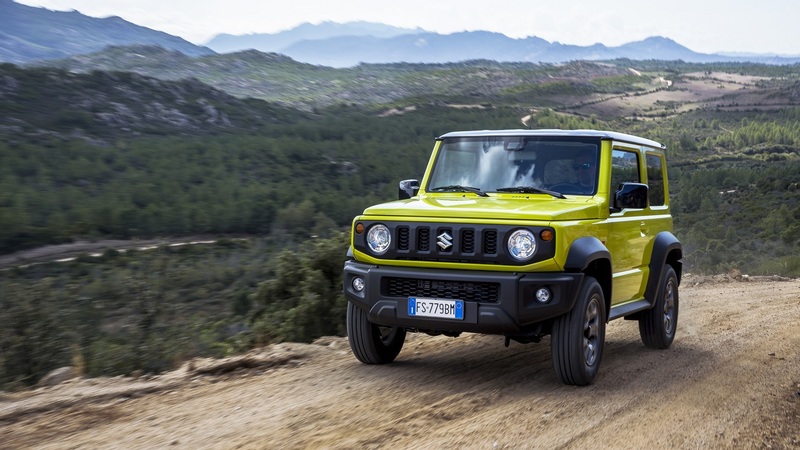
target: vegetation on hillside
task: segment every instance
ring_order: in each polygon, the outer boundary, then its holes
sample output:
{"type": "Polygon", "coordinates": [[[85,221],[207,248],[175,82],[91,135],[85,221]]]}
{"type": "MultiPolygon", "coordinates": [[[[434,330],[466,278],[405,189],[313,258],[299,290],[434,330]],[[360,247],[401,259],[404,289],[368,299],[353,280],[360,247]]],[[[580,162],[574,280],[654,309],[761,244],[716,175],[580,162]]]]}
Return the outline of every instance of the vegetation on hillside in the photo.
{"type": "Polygon", "coordinates": [[[240,99],[191,78],[177,81],[163,81],[128,72],[110,72],[94,71],[83,75],[52,68],[25,69],[9,64],[0,64],[0,133],[12,142],[21,140],[36,145],[47,136],[82,139],[97,145],[108,145],[108,140],[141,135],[204,135],[226,133],[253,132],[268,124],[292,122],[301,116],[297,111],[253,99],[240,99]]]}
{"type": "Polygon", "coordinates": [[[506,91],[524,90],[533,86],[545,85],[543,94],[561,94],[565,90],[558,83],[564,83],[583,95],[595,88],[606,92],[609,88],[618,89],[632,81],[626,66],[577,61],[565,64],[505,63],[483,60],[436,64],[366,64],[340,69],[297,62],[283,55],[252,50],[197,58],[190,58],[153,46],[113,47],[96,53],[40,63],[77,73],[89,73],[93,71],[126,71],[166,80],[194,78],[236,96],[255,98],[308,110],[343,104],[373,105],[394,103],[469,102],[484,102],[493,97],[506,104],[516,98],[530,100],[532,96],[504,95],[506,91]],[[591,87],[592,79],[609,78],[607,82],[591,87]],[[558,82],[556,87],[545,87],[552,82],[558,82]]]}
{"type": "MultiPolygon", "coordinates": [[[[221,356],[282,340],[309,341],[321,335],[345,332],[340,276],[350,220],[367,205],[397,197],[397,181],[422,175],[435,136],[454,130],[521,127],[524,115],[530,128],[608,129],[641,135],[666,143],[676,232],[684,245],[686,271],[705,273],[736,272],[800,276],[800,178],[800,114],[796,67],[736,66],[648,62],[649,69],[679,79],[688,71],[734,70],[771,78],[744,86],[741,96],[760,89],[760,100],[778,95],[780,103],[742,108],[698,107],[680,112],[678,103],[666,114],[640,121],[625,115],[568,113],[561,103],[595,105],[607,98],[678,88],[656,87],[623,66],[576,63],[555,67],[476,62],[459,65],[364,65],[351,70],[364,76],[336,82],[345,73],[321,68],[331,83],[302,95],[325,95],[332,106],[315,105],[302,112],[260,100],[240,99],[195,80],[165,81],[129,73],[71,73],[58,69],[26,69],[0,64],[0,254],[77,239],[140,238],[210,234],[222,237],[216,244],[124,252],[108,251],[101,257],[79,257],[77,261],[21,267],[0,271],[0,388],[29,386],[53,368],[73,363],[89,375],[127,374],[137,370],[159,372],[195,356],[221,356]],[[343,83],[369,84],[370,97],[389,103],[373,104],[341,100],[343,83]],[[216,110],[217,123],[207,122],[216,110]]],[[[304,67],[297,77],[311,76],[314,67],[304,67]]],[[[283,88],[293,81],[275,76],[283,88]]],[[[291,93],[282,103],[294,103],[291,93]]]]}
{"type": "Polygon", "coordinates": [[[198,356],[223,357],[271,342],[287,340],[308,342],[319,336],[343,333],[345,299],[341,291],[341,271],[348,243],[344,234],[337,233],[330,238],[307,243],[301,252],[285,248],[280,238],[237,240],[221,240],[209,245],[165,246],[154,250],[108,251],[100,257],[81,257],[72,262],[35,265],[3,272],[0,278],[0,362],[0,388],[13,389],[32,384],[55,367],[73,365],[88,376],[129,374],[138,370],[153,374],[173,368],[181,362],[198,356]]]}
{"type": "Polygon", "coordinates": [[[343,107],[312,120],[266,128],[257,133],[213,136],[119,138],[110,146],[96,146],[79,139],[41,137],[34,142],[0,141],[0,254],[40,245],[65,242],[74,237],[96,238],[123,238],[201,234],[267,234],[275,228],[289,230],[297,236],[326,235],[332,230],[348,225],[353,216],[370,204],[396,196],[396,183],[399,178],[421,176],[435,136],[445,131],[463,127],[514,127],[516,120],[514,111],[498,108],[483,112],[437,108],[393,118],[380,118],[343,107]]]}

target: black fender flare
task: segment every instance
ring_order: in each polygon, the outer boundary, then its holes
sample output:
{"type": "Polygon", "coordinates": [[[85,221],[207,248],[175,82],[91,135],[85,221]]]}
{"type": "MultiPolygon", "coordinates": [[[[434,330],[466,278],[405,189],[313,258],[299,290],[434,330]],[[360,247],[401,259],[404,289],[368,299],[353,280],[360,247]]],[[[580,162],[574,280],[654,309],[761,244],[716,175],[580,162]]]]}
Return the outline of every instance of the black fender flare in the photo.
{"type": "Polygon", "coordinates": [[[610,253],[603,243],[595,237],[591,236],[587,236],[575,240],[570,247],[564,267],[565,271],[572,272],[581,272],[588,268],[592,262],[603,259],[611,262],[611,257],[610,253]]]}
{"type": "Polygon", "coordinates": [[[580,272],[593,276],[600,284],[605,297],[606,317],[609,317],[612,295],[612,261],[610,253],[606,246],[598,238],[591,236],[587,236],[574,240],[568,252],[564,267],[565,272],[580,272]]]}
{"type": "Polygon", "coordinates": [[[678,284],[680,284],[682,268],[682,246],[680,242],[671,232],[663,231],[658,234],[654,240],[649,266],[649,276],[645,292],[645,299],[653,306],[655,302],[663,272],[667,264],[672,265],[676,273],[678,280],[678,284]]]}

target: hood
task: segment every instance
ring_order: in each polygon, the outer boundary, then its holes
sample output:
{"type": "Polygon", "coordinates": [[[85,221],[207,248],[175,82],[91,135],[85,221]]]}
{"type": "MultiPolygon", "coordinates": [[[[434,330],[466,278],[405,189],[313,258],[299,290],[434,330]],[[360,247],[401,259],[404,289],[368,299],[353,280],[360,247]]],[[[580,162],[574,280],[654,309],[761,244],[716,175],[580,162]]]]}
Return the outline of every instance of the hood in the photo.
{"type": "Polygon", "coordinates": [[[548,195],[528,194],[492,194],[488,197],[460,193],[452,195],[427,194],[405,200],[394,201],[373,206],[366,209],[363,215],[376,216],[403,216],[405,221],[410,217],[475,219],[559,221],[566,220],[582,220],[599,218],[602,201],[596,197],[586,197],[580,196],[563,199],[559,199],[548,195]]]}

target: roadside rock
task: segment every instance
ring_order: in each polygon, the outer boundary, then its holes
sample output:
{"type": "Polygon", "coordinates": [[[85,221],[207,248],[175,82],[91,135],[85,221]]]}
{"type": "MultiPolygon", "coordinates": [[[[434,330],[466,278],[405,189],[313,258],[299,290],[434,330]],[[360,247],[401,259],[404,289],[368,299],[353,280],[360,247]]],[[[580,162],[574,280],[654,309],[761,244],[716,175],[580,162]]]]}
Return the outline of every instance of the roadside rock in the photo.
{"type": "Polygon", "coordinates": [[[54,386],[69,380],[74,379],[79,377],[77,370],[71,366],[63,367],[54,370],[45,375],[38,383],[39,386],[54,386]]]}

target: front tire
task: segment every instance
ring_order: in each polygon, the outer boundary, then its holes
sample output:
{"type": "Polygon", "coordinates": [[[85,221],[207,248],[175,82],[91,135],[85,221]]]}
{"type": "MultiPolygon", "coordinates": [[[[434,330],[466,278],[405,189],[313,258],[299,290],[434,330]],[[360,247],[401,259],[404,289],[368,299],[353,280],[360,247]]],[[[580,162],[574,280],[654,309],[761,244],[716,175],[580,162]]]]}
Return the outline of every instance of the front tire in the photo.
{"type": "Polygon", "coordinates": [[[606,319],[604,294],[598,282],[593,277],[585,276],[578,299],[572,310],[557,318],[552,325],[551,340],[551,351],[554,368],[558,378],[563,384],[583,386],[590,384],[596,377],[603,353],[606,319]]]}
{"type": "Polygon", "coordinates": [[[639,327],[641,339],[646,347],[656,349],[667,349],[674,340],[677,325],[679,301],[677,276],[671,265],[665,265],[657,297],[653,308],[645,312],[639,320],[639,327]]]}
{"type": "Polygon", "coordinates": [[[398,355],[405,341],[406,333],[405,328],[375,325],[367,319],[367,313],[350,302],[347,303],[347,319],[346,323],[348,339],[352,351],[358,360],[365,364],[384,364],[392,362],[398,355]]]}

